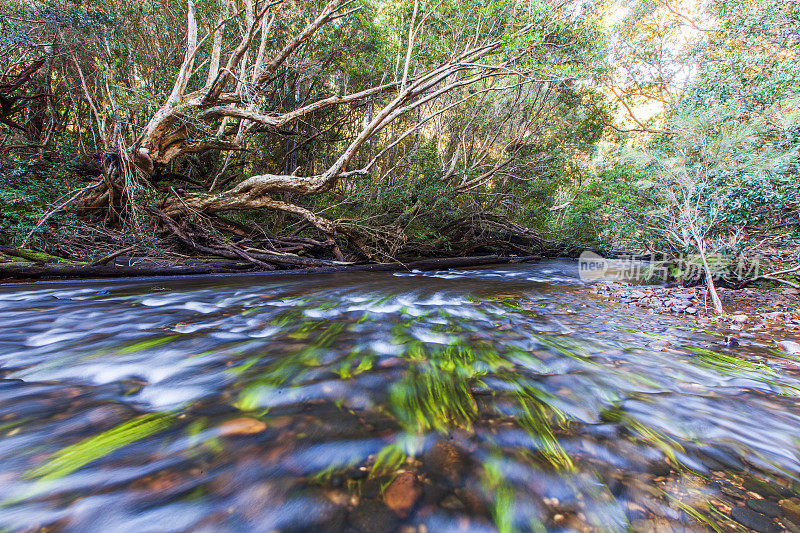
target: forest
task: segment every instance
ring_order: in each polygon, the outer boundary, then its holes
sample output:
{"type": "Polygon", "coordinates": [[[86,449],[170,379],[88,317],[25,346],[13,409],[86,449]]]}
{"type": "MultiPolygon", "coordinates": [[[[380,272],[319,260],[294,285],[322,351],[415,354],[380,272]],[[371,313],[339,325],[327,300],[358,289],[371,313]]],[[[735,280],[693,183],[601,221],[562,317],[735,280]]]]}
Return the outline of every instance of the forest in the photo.
{"type": "Polygon", "coordinates": [[[741,286],[743,263],[751,278],[797,286],[800,146],[798,4],[790,0],[491,1],[432,1],[100,0],[4,0],[0,17],[0,238],[8,273],[29,261],[101,265],[117,257],[156,258],[171,265],[197,258],[218,259],[219,268],[265,270],[494,254],[499,256],[576,255],[582,250],[700,258],[706,272],[741,286]]]}
{"type": "Polygon", "coordinates": [[[100,532],[541,533],[800,532],[800,0],[0,0],[0,532],[100,532]]]}

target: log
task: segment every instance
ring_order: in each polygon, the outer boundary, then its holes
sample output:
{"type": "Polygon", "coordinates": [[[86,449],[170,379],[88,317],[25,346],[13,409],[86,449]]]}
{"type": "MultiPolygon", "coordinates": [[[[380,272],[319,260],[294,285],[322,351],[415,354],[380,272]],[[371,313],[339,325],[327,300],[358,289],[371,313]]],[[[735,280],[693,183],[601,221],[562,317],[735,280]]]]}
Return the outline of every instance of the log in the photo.
{"type": "Polygon", "coordinates": [[[77,278],[84,279],[101,277],[106,278],[152,276],[195,275],[217,273],[230,270],[212,266],[151,266],[145,267],[127,266],[88,266],[69,264],[46,264],[27,262],[0,263],[0,280],[7,279],[77,278]]]}
{"type": "Polygon", "coordinates": [[[298,274],[315,274],[361,272],[390,272],[418,270],[422,271],[439,270],[497,264],[518,263],[540,259],[540,256],[508,257],[492,256],[465,257],[421,260],[407,263],[373,263],[311,268],[264,271],[252,271],[242,272],[241,268],[250,265],[228,261],[210,262],[202,266],[193,261],[189,265],[171,266],[100,266],[65,264],[40,264],[29,262],[0,263],[0,280],[18,279],[67,278],[87,279],[92,278],[112,278],[158,276],[171,276],[221,274],[230,274],[234,273],[260,276],[298,274]]]}

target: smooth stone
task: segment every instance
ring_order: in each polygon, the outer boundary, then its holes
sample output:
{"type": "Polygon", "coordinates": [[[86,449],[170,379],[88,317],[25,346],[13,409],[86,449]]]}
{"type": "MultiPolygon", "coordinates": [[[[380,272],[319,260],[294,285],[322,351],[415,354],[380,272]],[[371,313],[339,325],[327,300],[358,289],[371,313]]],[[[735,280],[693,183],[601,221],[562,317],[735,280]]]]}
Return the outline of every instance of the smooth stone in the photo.
{"type": "Polygon", "coordinates": [[[792,533],[800,533],[800,525],[797,524],[785,518],[784,517],[781,521],[784,527],[792,533]]]}
{"type": "Polygon", "coordinates": [[[694,307],[690,307],[692,306],[688,307],[685,310],[686,313],[692,315],[696,314],[699,311],[694,307]]]}
{"type": "Polygon", "coordinates": [[[745,503],[750,509],[773,518],[778,518],[781,514],[781,509],[779,505],[773,501],[761,499],[748,499],[745,503]]]}
{"type": "Polygon", "coordinates": [[[464,511],[465,507],[462,501],[454,494],[450,494],[445,499],[441,501],[440,506],[445,509],[452,511],[464,511]]]}
{"type": "Polygon", "coordinates": [[[405,472],[396,477],[386,489],[384,493],[384,500],[387,506],[401,518],[406,518],[411,510],[417,502],[422,494],[422,489],[417,482],[413,473],[409,472],[405,472]]]}
{"type": "Polygon", "coordinates": [[[398,526],[398,520],[394,513],[382,502],[375,500],[363,500],[350,514],[350,522],[356,529],[362,533],[372,533],[376,531],[392,531],[398,526]]]}
{"type": "Polygon", "coordinates": [[[800,505],[790,500],[781,500],[779,503],[780,506],[784,515],[794,521],[800,524],[800,505]]]}
{"type": "Polygon", "coordinates": [[[744,479],[743,486],[745,489],[765,497],[775,497],[784,495],[785,492],[790,495],[791,491],[768,481],[760,481],[752,478],[744,479]]]}
{"type": "Polygon", "coordinates": [[[705,447],[698,451],[704,456],[712,459],[725,467],[735,470],[740,470],[744,468],[744,466],[740,459],[733,453],[724,449],[713,447],[705,447]]]}
{"type": "Polygon", "coordinates": [[[734,347],[739,346],[739,342],[735,338],[731,337],[725,337],[724,344],[727,347],[734,347]]]}
{"type": "Polygon", "coordinates": [[[668,340],[657,340],[648,344],[649,347],[655,350],[660,351],[665,351],[671,344],[668,340]]]}
{"type": "Polygon", "coordinates": [[[648,465],[648,469],[649,473],[657,477],[662,476],[667,476],[671,473],[672,469],[671,465],[667,461],[666,459],[660,459],[652,462],[648,465]]]}
{"type": "Polygon", "coordinates": [[[731,516],[735,521],[760,533],[780,533],[781,529],[773,520],[766,516],[745,507],[736,507],[731,510],[731,516]]]}
{"type": "Polygon", "coordinates": [[[720,491],[724,494],[730,497],[738,499],[743,500],[748,498],[746,492],[734,486],[727,483],[720,483],[720,491]]]}
{"type": "Polygon", "coordinates": [[[452,486],[459,486],[466,467],[466,460],[463,452],[453,445],[447,442],[439,441],[424,452],[422,456],[422,461],[425,468],[433,479],[442,481],[452,486]]]}

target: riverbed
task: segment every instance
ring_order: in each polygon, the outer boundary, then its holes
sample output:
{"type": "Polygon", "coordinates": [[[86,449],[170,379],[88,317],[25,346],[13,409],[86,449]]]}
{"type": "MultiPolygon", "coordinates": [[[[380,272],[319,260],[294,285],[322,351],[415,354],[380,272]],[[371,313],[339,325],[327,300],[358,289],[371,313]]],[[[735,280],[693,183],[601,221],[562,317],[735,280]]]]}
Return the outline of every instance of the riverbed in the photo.
{"type": "Polygon", "coordinates": [[[622,309],[587,291],[572,260],[547,261],[449,271],[270,276],[246,275],[0,285],[0,530],[111,531],[541,531],[800,530],[800,361],[759,337],[730,338],[731,331],[633,308],[622,309]]]}

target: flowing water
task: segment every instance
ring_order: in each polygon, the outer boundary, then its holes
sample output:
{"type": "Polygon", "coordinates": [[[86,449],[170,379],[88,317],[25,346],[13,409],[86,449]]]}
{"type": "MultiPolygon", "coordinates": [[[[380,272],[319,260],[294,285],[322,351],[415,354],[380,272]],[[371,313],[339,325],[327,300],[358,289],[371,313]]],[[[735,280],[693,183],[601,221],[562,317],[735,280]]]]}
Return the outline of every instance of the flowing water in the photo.
{"type": "Polygon", "coordinates": [[[576,531],[763,530],[792,529],[800,470],[800,364],[750,338],[733,343],[720,332],[696,330],[691,322],[613,308],[582,289],[575,262],[555,261],[443,272],[371,273],[306,276],[246,276],[0,285],[0,530],[131,531],[576,531]]]}

